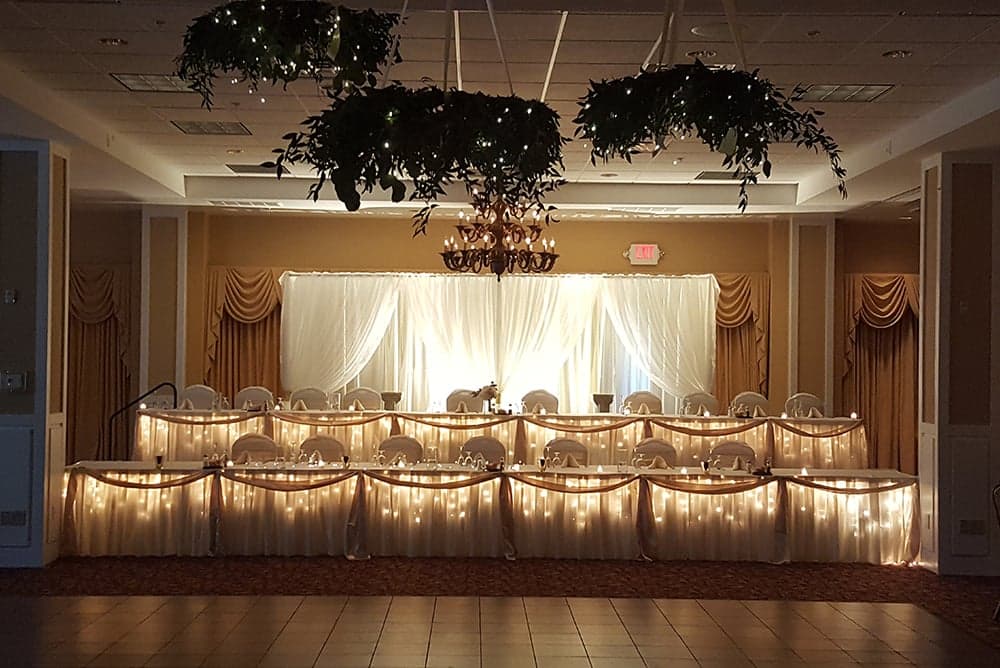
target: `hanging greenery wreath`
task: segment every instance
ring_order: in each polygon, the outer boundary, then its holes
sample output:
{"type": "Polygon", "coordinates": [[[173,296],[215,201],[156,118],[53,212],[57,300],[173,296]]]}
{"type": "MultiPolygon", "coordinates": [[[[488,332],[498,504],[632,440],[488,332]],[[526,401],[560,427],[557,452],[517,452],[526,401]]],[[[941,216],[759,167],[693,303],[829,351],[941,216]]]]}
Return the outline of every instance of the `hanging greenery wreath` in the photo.
{"type": "Polygon", "coordinates": [[[697,137],[712,150],[724,153],[722,167],[734,170],[734,177],[740,179],[739,208],[744,211],[748,203],[747,185],[758,183],[758,172],[769,178],[771,171],[768,149],[771,143],[783,141],[826,153],[841,195],[846,197],[846,169],[842,166],[839,147],[820,125],[818,119],[822,112],[817,110],[798,111],[780,90],[754,72],[710,68],[698,61],[665,69],[645,71],[639,75],[592,83],[580,103],[581,109],[574,121],[578,126],[574,134],[591,142],[591,162],[619,157],[629,161],[646,145],[652,144],[654,154],[665,148],[671,138],[697,137]]]}
{"type": "Polygon", "coordinates": [[[533,210],[548,223],[554,207],[543,205],[544,196],[561,186],[562,148],[567,139],[560,135],[558,114],[543,103],[512,96],[495,96],[429,87],[411,89],[395,84],[379,89],[358,89],[331,101],[330,108],[304,121],[305,130],[284,135],[288,146],[275,150],[277,159],[264,165],[276,168],[279,178],[284,164],[307,164],[319,175],[310,187],[309,196],[316,201],[326,181],[332,182],[337,196],[351,212],[360,208],[361,194],[371,192],[376,186],[390,191],[393,202],[407,197],[403,177],[412,179],[411,200],[422,200],[426,204],[414,217],[414,235],[423,233],[437,197],[444,194],[446,186],[455,182],[463,183],[477,211],[502,206],[514,216],[533,210]]]}
{"type": "Polygon", "coordinates": [[[289,83],[300,78],[310,78],[325,84],[333,95],[350,86],[375,86],[377,73],[391,60],[399,62],[398,52],[394,49],[392,32],[399,21],[399,15],[366,10],[358,11],[316,0],[237,0],[220,6],[194,20],[187,29],[184,40],[184,51],[177,61],[178,76],[189,84],[190,88],[202,96],[203,106],[211,108],[215,78],[225,73],[238,73],[238,80],[247,83],[254,91],[262,84],[289,83]]]}

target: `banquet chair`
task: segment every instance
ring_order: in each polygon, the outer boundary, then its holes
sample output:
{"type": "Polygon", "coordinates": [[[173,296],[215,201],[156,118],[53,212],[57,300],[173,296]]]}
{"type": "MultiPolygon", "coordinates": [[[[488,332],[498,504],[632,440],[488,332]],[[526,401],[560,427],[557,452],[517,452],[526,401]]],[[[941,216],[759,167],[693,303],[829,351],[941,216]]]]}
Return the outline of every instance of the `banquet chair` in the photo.
{"type": "Polygon", "coordinates": [[[292,410],[297,410],[296,406],[300,401],[306,410],[323,410],[329,408],[329,401],[326,392],[318,388],[313,387],[299,388],[290,394],[289,405],[292,410]]]}
{"type": "Polygon", "coordinates": [[[477,413],[482,412],[483,400],[477,397],[477,390],[456,389],[447,396],[446,403],[446,412],[453,413],[462,412],[462,404],[464,404],[464,412],[477,413]]]}
{"type": "Polygon", "coordinates": [[[468,455],[474,457],[480,453],[488,463],[494,464],[498,463],[506,459],[506,449],[502,443],[495,438],[487,436],[476,436],[469,439],[461,448],[461,453],[463,456],[468,455]]]}
{"type": "Polygon", "coordinates": [[[345,410],[350,410],[352,406],[359,406],[361,410],[379,410],[383,407],[381,396],[376,390],[366,387],[359,387],[344,394],[341,405],[345,410]]]}
{"type": "Polygon", "coordinates": [[[554,395],[547,391],[542,389],[538,389],[529,392],[523,396],[522,401],[527,412],[532,413],[540,413],[542,408],[548,413],[558,413],[558,398],[554,395]]]}
{"type": "Polygon", "coordinates": [[[719,400],[711,394],[703,392],[699,392],[686,395],[683,400],[683,411],[685,415],[701,415],[707,411],[711,415],[717,415],[719,410],[719,400]]]}
{"type": "Polygon", "coordinates": [[[589,461],[589,450],[581,443],[573,439],[557,437],[548,442],[545,447],[546,459],[558,455],[564,464],[571,455],[579,465],[584,466],[588,465],[589,461]]]}
{"type": "Polygon", "coordinates": [[[623,400],[623,406],[629,407],[633,413],[638,413],[647,412],[651,414],[662,414],[662,402],[659,396],[647,390],[632,392],[623,400]],[[645,411],[642,410],[645,406],[645,411]]]}
{"type": "Polygon", "coordinates": [[[217,391],[206,385],[198,384],[188,386],[182,390],[178,398],[178,407],[195,410],[210,410],[215,407],[218,396],[217,391]]]}
{"type": "Polygon", "coordinates": [[[245,434],[234,441],[231,447],[231,458],[235,464],[244,464],[254,462],[267,462],[276,460],[282,453],[281,447],[271,438],[262,434],[252,433],[245,434]]]}
{"type": "Polygon", "coordinates": [[[739,411],[741,407],[745,407],[749,411],[750,415],[755,416],[759,415],[763,416],[767,416],[767,399],[762,394],[751,391],[745,391],[736,395],[732,400],[730,407],[730,412],[735,415],[739,411]]]}
{"type": "Polygon", "coordinates": [[[423,446],[415,439],[409,436],[401,435],[387,437],[377,448],[385,456],[385,463],[390,464],[395,462],[401,455],[405,456],[405,461],[410,464],[414,464],[422,460],[423,454],[423,446]]]}
{"type": "Polygon", "coordinates": [[[300,452],[310,456],[314,453],[318,453],[324,462],[340,462],[345,454],[345,449],[343,444],[339,441],[331,437],[323,435],[313,435],[302,442],[299,448],[300,452]]]}
{"type": "Polygon", "coordinates": [[[266,409],[274,408],[274,396],[270,390],[261,386],[251,386],[241,389],[236,395],[233,402],[233,407],[237,409],[242,409],[246,407],[262,407],[266,409]]]}
{"type": "Polygon", "coordinates": [[[633,461],[639,466],[650,466],[656,457],[661,457],[670,467],[675,467],[677,462],[677,452],[673,445],[661,439],[650,437],[639,442],[634,449],[633,454],[633,461]]]}
{"type": "Polygon", "coordinates": [[[720,467],[725,466],[733,466],[737,458],[741,459],[743,463],[748,463],[752,465],[756,464],[756,453],[747,443],[740,441],[725,441],[718,444],[711,448],[709,455],[709,461],[718,461],[720,467]]]}
{"type": "Polygon", "coordinates": [[[824,407],[822,399],[812,393],[800,392],[791,396],[786,400],[784,408],[786,415],[793,417],[822,417],[822,411],[824,407]]]}

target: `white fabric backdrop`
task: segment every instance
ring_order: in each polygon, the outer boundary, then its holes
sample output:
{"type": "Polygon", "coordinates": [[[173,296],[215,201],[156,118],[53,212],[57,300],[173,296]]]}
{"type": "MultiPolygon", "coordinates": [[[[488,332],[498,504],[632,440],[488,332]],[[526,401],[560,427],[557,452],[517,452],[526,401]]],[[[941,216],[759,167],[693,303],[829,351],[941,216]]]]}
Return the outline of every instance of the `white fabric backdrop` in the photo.
{"type": "Polygon", "coordinates": [[[717,285],[713,276],[664,277],[575,275],[506,277],[499,284],[491,277],[427,274],[287,274],[283,276],[282,377],[286,389],[314,385],[332,391],[360,385],[403,392],[402,408],[408,410],[438,409],[452,389],[474,389],[495,380],[501,387],[504,402],[514,402],[531,389],[548,389],[560,398],[560,413],[590,413],[593,392],[614,392],[618,402],[630,391],[647,388],[663,392],[667,410],[674,398],[713,387],[717,285]]]}
{"type": "Polygon", "coordinates": [[[298,274],[287,272],[281,276],[283,295],[281,318],[281,370],[283,386],[291,390],[306,387],[329,389],[341,388],[358,375],[369,362],[385,336],[385,332],[397,309],[400,276],[383,274],[298,274]]]}

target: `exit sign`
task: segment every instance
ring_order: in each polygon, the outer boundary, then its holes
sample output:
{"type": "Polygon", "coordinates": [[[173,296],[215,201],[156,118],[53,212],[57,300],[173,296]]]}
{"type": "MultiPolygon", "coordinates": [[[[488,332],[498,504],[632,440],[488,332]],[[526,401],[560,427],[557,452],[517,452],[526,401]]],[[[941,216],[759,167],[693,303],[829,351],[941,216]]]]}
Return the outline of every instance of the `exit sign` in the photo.
{"type": "Polygon", "coordinates": [[[628,250],[623,254],[629,261],[633,265],[657,265],[662,254],[657,244],[631,244],[628,250]]]}

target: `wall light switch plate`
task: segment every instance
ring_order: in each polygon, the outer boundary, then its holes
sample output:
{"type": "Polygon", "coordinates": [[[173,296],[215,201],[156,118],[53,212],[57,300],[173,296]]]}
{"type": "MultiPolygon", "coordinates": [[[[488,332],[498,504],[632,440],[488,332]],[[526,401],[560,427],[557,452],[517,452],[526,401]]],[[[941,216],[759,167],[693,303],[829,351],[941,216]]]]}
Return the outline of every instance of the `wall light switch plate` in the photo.
{"type": "Polygon", "coordinates": [[[11,288],[6,288],[8,289],[3,289],[2,294],[3,304],[8,305],[12,305],[17,303],[18,297],[18,290],[11,288]]]}
{"type": "Polygon", "coordinates": [[[27,372],[16,372],[4,371],[0,373],[0,391],[10,392],[11,393],[27,391],[27,372]]]}

